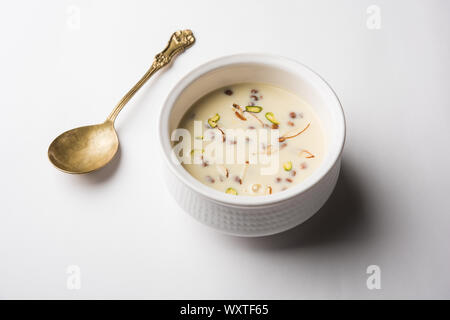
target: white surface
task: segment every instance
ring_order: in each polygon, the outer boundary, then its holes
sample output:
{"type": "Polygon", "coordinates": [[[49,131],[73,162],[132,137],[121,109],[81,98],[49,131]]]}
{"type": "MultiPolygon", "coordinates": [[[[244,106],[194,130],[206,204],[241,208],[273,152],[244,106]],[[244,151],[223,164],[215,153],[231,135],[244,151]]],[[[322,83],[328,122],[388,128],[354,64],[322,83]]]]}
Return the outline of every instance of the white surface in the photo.
{"type": "Polygon", "coordinates": [[[0,77],[2,92],[0,138],[2,176],[0,180],[0,298],[450,298],[450,211],[449,95],[450,71],[450,1],[231,1],[214,3],[210,1],[30,1],[5,2],[0,13],[1,52],[0,77]],[[244,51],[255,51],[286,55],[307,64],[328,80],[339,96],[346,112],[348,133],[342,173],[335,192],[324,208],[308,222],[292,231],[269,238],[243,239],[224,236],[199,224],[173,204],[162,180],[156,135],[156,113],[172,86],[191,69],[212,58],[244,51]],[[50,165],[46,155],[48,145],[57,134],[72,127],[102,121],[121,97],[145,71],[175,29],[191,27],[198,40],[195,46],[181,56],[170,69],[151,80],[120,114],[117,124],[121,145],[121,156],[109,167],[92,175],[73,176],[60,173],[50,165]],[[367,290],[366,285],[366,267],[373,264],[381,267],[381,290],[367,290]],[[369,30],[366,26],[366,9],[371,3],[381,7],[381,30],[369,30]],[[81,269],[81,290],[66,289],[66,267],[77,264],[81,269]],[[80,29],[70,29],[67,11],[71,4],[79,7],[81,15],[80,29]]]}

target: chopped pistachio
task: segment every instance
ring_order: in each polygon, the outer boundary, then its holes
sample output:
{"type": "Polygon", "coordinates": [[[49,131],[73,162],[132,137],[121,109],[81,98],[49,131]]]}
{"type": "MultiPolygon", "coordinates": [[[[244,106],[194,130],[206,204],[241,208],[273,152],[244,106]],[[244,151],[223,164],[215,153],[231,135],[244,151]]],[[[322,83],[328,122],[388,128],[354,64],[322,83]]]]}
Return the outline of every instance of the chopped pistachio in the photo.
{"type": "Polygon", "coordinates": [[[279,123],[276,119],[273,113],[271,112],[267,112],[265,115],[266,119],[270,121],[272,123],[278,125],[279,123]]]}
{"type": "Polygon", "coordinates": [[[292,168],[292,162],[290,161],[288,161],[284,163],[283,166],[284,170],[286,171],[290,171],[292,168]]]}
{"type": "Polygon", "coordinates": [[[236,190],[234,188],[230,187],[226,189],[225,193],[229,194],[236,195],[238,194],[236,190]]]}
{"type": "Polygon", "coordinates": [[[216,114],[216,115],[209,119],[213,120],[211,121],[217,122],[221,119],[220,118],[219,114],[216,114]]]}
{"type": "Polygon", "coordinates": [[[261,112],[263,108],[260,106],[247,106],[245,107],[247,112],[250,112],[257,113],[261,112]]]}
{"type": "Polygon", "coordinates": [[[219,114],[216,114],[216,115],[208,119],[208,124],[212,127],[210,128],[215,128],[217,126],[217,122],[221,119],[220,118],[219,114]]]}
{"type": "Polygon", "coordinates": [[[191,151],[191,155],[193,155],[197,153],[204,153],[204,149],[199,150],[201,149],[192,149],[191,151]]]}
{"type": "Polygon", "coordinates": [[[218,124],[210,119],[208,119],[208,124],[209,124],[211,128],[215,128],[217,125],[218,124]]]}

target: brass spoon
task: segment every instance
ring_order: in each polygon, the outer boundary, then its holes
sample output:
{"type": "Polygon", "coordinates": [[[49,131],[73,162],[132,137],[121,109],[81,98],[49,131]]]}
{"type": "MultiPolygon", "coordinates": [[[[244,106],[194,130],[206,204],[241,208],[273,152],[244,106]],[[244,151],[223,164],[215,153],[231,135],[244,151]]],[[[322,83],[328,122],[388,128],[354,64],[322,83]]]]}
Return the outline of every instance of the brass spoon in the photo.
{"type": "Polygon", "coordinates": [[[190,30],[176,31],[171,37],[167,46],[162,52],[156,55],[153,63],[150,68],[140,80],[136,84],[119,102],[104,123],[96,125],[86,126],[73,129],[65,132],[57,137],[50,145],[48,151],[48,156],[53,165],[59,169],[67,173],[87,173],[98,169],[109,163],[116,153],[118,149],[119,143],[118,137],[114,127],[114,121],[121,110],[134,95],[154,73],[171,62],[174,57],[192,45],[196,41],[193,34],[190,30]]]}

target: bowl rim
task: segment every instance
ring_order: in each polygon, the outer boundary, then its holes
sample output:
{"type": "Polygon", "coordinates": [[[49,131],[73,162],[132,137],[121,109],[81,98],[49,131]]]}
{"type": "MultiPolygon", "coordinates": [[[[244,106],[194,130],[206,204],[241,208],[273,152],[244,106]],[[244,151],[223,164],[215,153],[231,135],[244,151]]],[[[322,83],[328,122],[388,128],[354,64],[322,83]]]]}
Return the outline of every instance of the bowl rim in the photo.
{"type": "Polygon", "coordinates": [[[346,138],[346,124],[344,112],[340,101],[335,92],[326,80],[313,70],[307,66],[293,59],[277,55],[258,53],[240,53],[220,57],[204,63],[190,71],[180,80],[175,85],[169,93],[162,106],[158,120],[158,132],[161,151],[171,173],[175,175],[183,184],[209,200],[230,206],[239,207],[265,206],[279,203],[300,195],[305,193],[322,180],[341,158],[346,138]],[[171,146],[170,139],[167,133],[170,114],[175,102],[183,91],[192,83],[204,75],[213,70],[234,65],[243,64],[258,64],[258,63],[280,68],[282,65],[296,71],[299,69],[310,74],[325,85],[324,87],[335,100],[337,121],[338,123],[336,144],[338,144],[337,151],[331,154],[331,161],[320,165],[312,174],[303,181],[282,192],[275,193],[269,196],[234,196],[219,191],[205,185],[193,177],[180,165],[174,164],[170,156],[171,146]]]}

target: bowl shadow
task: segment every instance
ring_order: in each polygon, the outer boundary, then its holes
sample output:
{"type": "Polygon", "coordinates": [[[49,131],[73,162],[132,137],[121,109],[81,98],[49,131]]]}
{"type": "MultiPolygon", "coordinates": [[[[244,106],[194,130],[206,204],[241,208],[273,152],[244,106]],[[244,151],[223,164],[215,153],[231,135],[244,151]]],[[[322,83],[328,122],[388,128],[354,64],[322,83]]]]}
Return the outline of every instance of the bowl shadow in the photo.
{"type": "Polygon", "coordinates": [[[349,164],[343,160],[340,175],[334,191],[323,207],[314,215],[304,223],[284,232],[270,236],[250,238],[236,238],[235,236],[233,241],[237,241],[244,245],[260,249],[282,249],[317,246],[334,245],[338,243],[351,240],[361,242],[367,240],[370,235],[371,224],[367,208],[367,199],[357,174],[349,164]]]}

